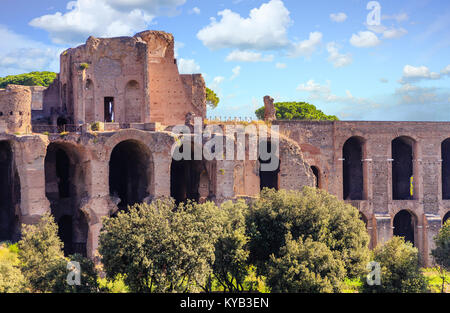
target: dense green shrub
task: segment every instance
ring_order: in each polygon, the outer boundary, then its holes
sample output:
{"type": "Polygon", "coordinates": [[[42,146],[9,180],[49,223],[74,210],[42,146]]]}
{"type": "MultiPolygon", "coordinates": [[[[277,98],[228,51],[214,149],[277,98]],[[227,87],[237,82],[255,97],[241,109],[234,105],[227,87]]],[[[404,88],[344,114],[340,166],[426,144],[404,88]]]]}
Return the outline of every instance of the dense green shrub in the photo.
{"type": "MultiPolygon", "coordinates": [[[[325,115],[322,111],[317,109],[314,105],[304,102],[279,102],[274,104],[276,112],[276,118],[279,120],[323,120],[334,121],[339,119],[336,116],[332,115],[325,115]]],[[[257,118],[264,121],[265,107],[261,107],[255,111],[257,118]]]]}
{"type": "Polygon", "coordinates": [[[337,292],[341,291],[346,272],[344,262],[339,259],[339,255],[332,252],[327,245],[321,242],[314,241],[310,238],[304,240],[300,238],[297,240],[292,240],[291,234],[287,232],[286,239],[286,245],[280,249],[279,258],[272,255],[268,267],[267,280],[272,292],[291,292],[314,293],[337,292]]]}
{"type": "Polygon", "coordinates": [[[124,275],[124,281],[132,292],[175,292],[198,291],[201,284],[203,286],[212,273],[211,266],[214,262],[214,247],[222,228],[220,213],[214,203],[197,204],[190,202],[175,207],[173,199],[156,200],[150,204],[138,204],[130,208],[128,212],[119,212],[117,217],[106,218],[100,235],[99,252],[102,258],[103,267],[108,279],[114,279],[120,274],[124,275]]]}
{"type": "Polygon", "coordinates": [[[57,75],[56,73],[47,71],[41,72],[32,72],[23,74],[15,75],[11,75],[4,77],[0,77],[0,88],[5,88],[8,84],[12,84],[30,86],[42,86],[47,87],[56,79],[57,75]]]}
{"type": "Polygon", "coordinates": [[[416,293],[428,291],[427,282],[420,268],[418,250],[410,243],[405,241],[403,237],[394,237],[383,245],[376,248],[374,252],[374,261],[380,263],[381,271],[380,277],[381,279],[381,284],[371,286],[367,283],[367,279],[363,278],[363,282],[362,291],[368,293],[416,293]]]}
{"type": "Polygon", "coordinates": [[[370,254],[368,247],[369,237],[364,224],[359,218],[359,213],[357,209],[322,190],[306,187],[301,191],[292,191],[265,189],[261,192],[260,198],[256,200],[251,204],[247,220],[247,229],[250,240],[249,244],[250,250],[250,262],[258,267],[259,274],[265,275],[268,271],[267,265],[272,255],[276,258],[282,257],[280,250],[286,243],[286,235],[290,233],[295,242],[302,236],[305,241],[308,237],[314,241],[323,243],[333,254],[335,258],[342,261],[346,270],[346,275],[350,278],[356,277],[363,273],[369,260],[370,254]]]}
{"type": "Polygon", "coordinates": [[[437,264],[438,264],[448,271],[450,271],[450,220],[448,220],[443,226],[440,230],[438,234],[434,239],[436,247],[432,250],[432,254],[437,264]]]}
{"type": "Polygon", "coordinates": [[[11,245],[7,243],[0,243],[0,293],[19,293],[28,291],[27,288],[27,282],[20,269],[17,249],[17,245],[11,245]]]}

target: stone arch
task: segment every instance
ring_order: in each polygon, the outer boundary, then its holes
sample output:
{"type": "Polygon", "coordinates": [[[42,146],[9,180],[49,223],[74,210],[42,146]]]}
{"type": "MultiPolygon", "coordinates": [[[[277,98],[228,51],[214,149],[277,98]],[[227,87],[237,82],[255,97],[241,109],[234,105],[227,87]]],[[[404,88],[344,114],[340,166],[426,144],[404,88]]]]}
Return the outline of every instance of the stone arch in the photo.
{"type": "Polygon", "coordinates": [[[91,123],[95,121],[95,112],[94,93],[95,87],[93,82],[91,79],[87,79],[85,85],[85,93],[84,97],[85,101],[84,100],[85,110],[85,119],[86,123],[91,123]]]}
{"type": "Polygon", "coordinates": [[[414,181],[415,168],[413,160],[416,154],[416,142],[412,137],[402,136],[394,139],[391,144],[392,146],[392,190],[393,200],[407,200],[416,198],[416,193],[414,181]]]}
{"type": "Polygon", "coordinates": [[[344,144],[342,149],[343,161],[343,200],[365,200],[364,175],[363,163],[365,142],[363,138],[354,136],[348,139],[344,144]]]}
{"type": "Polygon", "coordinates": [[[109,188],[110,196],[118,198],[118,206],[120,210],[125,210],[129,206],[144,202],[147,197],[152,196],[151,186],[153,180],[152,176],[154,172],[152,154],[148,146],[136,139],[126,139],[115,145],[111,152],[109,162],[109,188]]]}
{"type": "Polygon", "coordinates": [[[125,123],[138,123],[142,122],[142,117],[141,119],[142,113],[143,101],[144,101],[143,97],[143,93],[139,84],[136,80],[130,80],[125,87],[125,123]]]}
{"type": "Polygon", "coordinates": [[[450,200],[450,138],[445,139],[441,144],[441,157],[442,161],[441,170],[442,176],[441,180],[442,186],[442,199],[446,200],[450,200]]]}
{"type": "Polygon", "coordinates": [[[45,170],[45,190],[46,196],[50,203],[51,212],[55,219],[59,227],[59,233],[64,244],[64,251],[66,255],[77,253],[87,255],[86,246],[89,227],[85,215],[81,209],[83,199],[88,196],[88,184],[87,177],[89,170],[87,163],[83,162],[82,153],[75,145],[65,142],[51,142],[47,148],[44,164],[45,170]]]}
{"type": "MultiPolygon", "coordinates": [[[[194,155],[194,143],[191,143],[191,156],[189,160],[184,159],[176,160],[172,157],[170,169],[170,194],[177,204],[189,200],[200,202],[202,188],[204,196],[206,190],[212,191],[211,190],[210,176],[211,168],[208,174],[208,163],[212,164],[212,162],[206,162],[204,159],[200,160],[195,160],[194,155]],[[200,188],[202,182],[204,187],[200,188]]],[[[183,153],[184,145],[179,148],[180,153],[183,153]]]]}
{"type": "Polygon", "coordinates": [[[19,218],[20,210],[19,208],[21,199],[20,184],[20,180],[15,162],[13,147],[9,141],[0,141],[0,223],[0,241],[10,241],[14,242],[19,240],[20,234],[20,216],[19,218]]]}
{"type": "Polygon", "coordinates": [[[272,150],[277,147],[272,143],[270,139],[263,141],[259,141],[258,150],[259,171],[260,185],[260,191],[264,188],[272,188],[278,190],[279,188],[280,159],[280,157],[272,154],[272,150]],[[269,166],[270,164],[270,168],[264,169],[269,166]]]}
{"type": "Polygon", "coordinates": [[[445,224],[450,218],[450,211],[448,211],[444,216],[442,222],[442,224],[445,224]]]}
{"type": "Polygon", "coordinates": [[[393,223],[393,235],[396,236],[404,237],[406,242],[408,241],[415,245],[415,234],[417,222],[417,217],[413,213],[408,210],[401,210],[394,216],[393,223]]]}

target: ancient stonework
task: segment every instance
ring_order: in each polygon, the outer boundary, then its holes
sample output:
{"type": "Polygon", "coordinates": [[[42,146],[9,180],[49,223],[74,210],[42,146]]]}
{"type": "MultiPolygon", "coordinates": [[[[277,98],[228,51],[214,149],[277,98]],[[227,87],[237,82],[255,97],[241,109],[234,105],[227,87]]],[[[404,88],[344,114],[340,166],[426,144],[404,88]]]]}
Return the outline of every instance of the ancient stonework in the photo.
{"type": "MultiPolygon", "coordinates": [[[[224,143],[224,152],[243,149],[247,157],[243,160],[220,158],[212,160],[176,160],[172,158],[173,148],[181,139],[172,129],[177,125],[186,126],[193,131],[196,117],[203,121],[206,115],[205,82],[200,74],[180,75],[174,57],[174,37],[164,32],[144,31],[132,37],[104,38],[89,37],[86,44],[63,52],[60,57],[61,69],[57,78],[49,88],[13,86],[0,90],[0,197],[0,240],[18,240],[22,223],[35,223],[42,214],[50,211],[58,221],[66,253],[78,252],[94,258],[103,216],[110,216],[132,204],[171,195],[177,202],[192,199],[202,202],[209,200],[219,203],[229,199],[257,197],[261,188],[269,187],[281,189],[300,190],[305,186],[317,186],[358,208],[371,236],[371,248],[395,235],[403,235],[419,249],[424,265],[431,264],[429,253],[433,246],[433,237],[439,230],[444,219],[448,218],[450,209],[450,139],[450,123],[404,122],[332,122],[276,121],[273,99],[264,97],[266,120],[279,127],[279,133],[271,131],[265,143],[279,137],[279,152],[278,167],[268,172],[260,171],[266,160],[250,156],[255,138],[251,133],[244,132],[244,141],[227,147],[227,138],[237,138],[237,134],[221,134],[218,130],[231,125],[200,123],[200,128],[208,129],[216,140],[224,143]]],[[[192,151],[205,145],[206,139],[201,136],[199,141],[192,137],[192,151]]],[[[254,124],[255,129],[267,124],[254,124]]]]}

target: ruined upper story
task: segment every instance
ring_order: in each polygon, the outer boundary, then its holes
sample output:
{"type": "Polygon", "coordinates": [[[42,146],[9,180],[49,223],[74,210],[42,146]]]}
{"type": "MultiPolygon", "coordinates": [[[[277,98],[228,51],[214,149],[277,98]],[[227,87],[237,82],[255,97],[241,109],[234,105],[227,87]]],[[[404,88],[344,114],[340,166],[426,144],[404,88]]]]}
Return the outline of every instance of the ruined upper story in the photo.
{"type": "Polygon", "coordinates": [[[206,117],[206,87],[202,74],[179,74],[176,60],[174,56],[174,39],[171,34],[159,31],[143,31],[131,37],[102,38],[89,37],[85,44],[65,51],[60,55],[60,72],[57,78],[49,88],[41,91],[41,103],[33,106],[33,124],[44,125],[70,124],[79,125],[100,122],[119,124],[118,128],[126,128],[135,123],[159,123],[165,126],[183,124],[187,113],[193,113],[197,116],[206,117]]]}

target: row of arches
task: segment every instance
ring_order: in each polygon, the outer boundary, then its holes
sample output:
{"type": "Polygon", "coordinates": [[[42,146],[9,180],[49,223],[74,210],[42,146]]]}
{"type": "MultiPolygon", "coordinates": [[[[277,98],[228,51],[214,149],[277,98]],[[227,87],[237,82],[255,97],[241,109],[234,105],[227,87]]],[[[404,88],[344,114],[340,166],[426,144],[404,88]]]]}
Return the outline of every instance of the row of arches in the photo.
{"type": "MultiPolygon", "coordinates": [[[[392,161],[392,200],[410,200],[416,198],[416,185],[414,181],[414,177],[417,170],[413,161],[416,157],[417,153],[415,140],[409,137],[404,136],[393,139],[391,143],[392,161]]],[[[365,140],[360,137],[351,137],[345,143],[342,148],[343,172],[343,200],[367,200],[367,184],[364,179],[365,168],[366,164],[365,145],[365,140]]],[[[450,199],[450,138],[441,143],[442,161],[442,199],[450,199]]]]}

